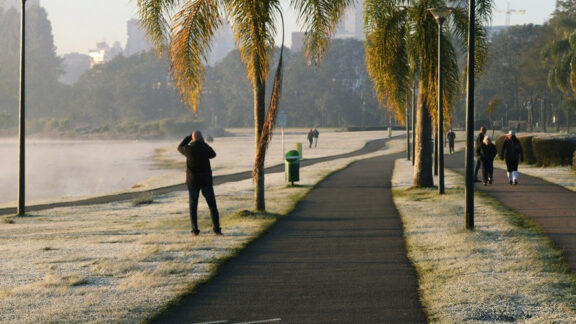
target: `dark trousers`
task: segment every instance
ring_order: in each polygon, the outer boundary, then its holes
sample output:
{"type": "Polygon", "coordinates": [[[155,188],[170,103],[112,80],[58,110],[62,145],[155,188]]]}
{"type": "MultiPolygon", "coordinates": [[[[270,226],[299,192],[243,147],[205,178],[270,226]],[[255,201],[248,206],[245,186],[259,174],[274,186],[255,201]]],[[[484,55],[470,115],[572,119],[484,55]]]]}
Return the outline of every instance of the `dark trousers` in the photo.
{"type": "Polygon", "coordinates": [[[219,213],[217,207],[214,191],[212,186],[208,186],[200,188],[196,188],[188,184],[189,199],[190,213],[191,222],[193,231],[198,231],[197,213],[199,194],[201,191],[207,203],[210,210],[213,227],[214,231],[220,231],[219,217],[219,213]]]}
{"type": "Polygon", "coordinates": [[[475,159],[477,160],[476,161],[474,173],[474,180],[477,181],[478,181],[478,173],[481,167],[482,163],[482,159],[479,157],[475,159]]]}
{"type": "Polygon", "coordinates": [[[488,182],[488,181],[493,179],[493,161],[491,160],[484,160],[482,161],[483,181],[484,183],[488,182]]]}

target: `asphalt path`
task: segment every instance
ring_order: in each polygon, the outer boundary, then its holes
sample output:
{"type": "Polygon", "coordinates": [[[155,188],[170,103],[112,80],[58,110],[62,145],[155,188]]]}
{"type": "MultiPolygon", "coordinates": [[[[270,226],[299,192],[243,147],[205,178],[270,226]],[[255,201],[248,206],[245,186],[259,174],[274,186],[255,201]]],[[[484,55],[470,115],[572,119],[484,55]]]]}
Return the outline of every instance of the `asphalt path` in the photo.
{"type": "MultiPolygon", "coordinates": [[[[150,193],[157,195],[165,194],[176,191],[183,191],[187,190],[185,182],[184,183],[143,191],[119,193],[69,201],[63,202],[58,202],[26,206],[26,212],[44,210],[53,208],[73,206],[81,206],[99,204],[121,201],[132,200],[145,194],[150,193]]],[[[385,143],[388,139],[378,139],[367,142],[365,146],[358,150],[343,154],[311,159],[304,159],[300,161],[301,168],[318,163],[332,160],[366,154],[374,152],[384,147],[385,143]]],[[[251,171],[246,171],[228,175],[214,176],[213,180],[215,185],[231,182],[243,180],[251,178],[251,171]]],[[[284,165],[280,164],[272,167],[266,168],[266,173],[284,172],[284,165]]],[[[10,207],[6,208],[0,208],[0,215],[10,215],[16,213],[16,207],[10,207]]]]}
{"type": "Polygon", "coordinates": [[[408,260],[401,221],[392,199],[391,182],[394,160],[406,156],[402,153],[357,161],[346,168],[331,175],[317,185],[298,204],[291,214],[281,219],[268,231],[231,260],[221,266],[217,276],[197,289],[195,293],[185,298],[179,306],[173,307],[156,319],[155,323],[418,323],[427,322],[419,300],[416,272],[408,260]]]}
{"type": "MultiPolygon", "coordinates": [[[[481,183],[477,183],[474,188],[496,199],[505,207],[534,221],[540,228],[554,243],[563,253],[565,259],[572,272],[576,274],[576,193],[558,185],[522,173],[522,163],[519,167],[519,185],[510,185],[507,178],[506,170],[494,168],[494,184],[485,186],[481,183]]],[[[452,169],[462,174],[465,173],[465,161],[463,151],[452,155],[445,155],[445,167],[452,169]]],[[[482,170],[480,170],[478,177],[481,179],[482,170]]]]}

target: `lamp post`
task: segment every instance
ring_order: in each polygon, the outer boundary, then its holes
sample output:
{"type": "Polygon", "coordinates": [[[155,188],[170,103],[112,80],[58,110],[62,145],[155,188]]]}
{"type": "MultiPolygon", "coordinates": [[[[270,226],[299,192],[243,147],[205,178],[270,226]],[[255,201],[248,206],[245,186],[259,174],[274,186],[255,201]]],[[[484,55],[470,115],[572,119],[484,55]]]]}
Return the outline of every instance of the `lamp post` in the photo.
{"type": "Polygon", "coordinates": [[[21,53],[20,62],[20,81],[19,104],[19,155],[18,198],[17,215],[21,216],[25,214],[25,4],[26,0],[21,0],[21,30],[20,49],[21,53]]]}
{"type": "Polygon", "coordinates": [[[465,206],[466,228],[470,230],[474,230],[474,147],[474,95],[475,43],[475,10],[476,0],[469,0],[468,48],[467,69],[467,97],[466,120],[466,143],[465,166],[465,206]]]}
{"type": "Polygon", "coordinates": [[[436,149],[438,156],[438,190],[439,194],[445,194],[444,181],[444,163],[443,140],[443,98],[442,93],[443,89],[442,70],[442,30],[442,26],[447,17],[452,13],[452,8],[442,7],[428,9],[438,23],[438,97],[438,113],[437,120],[438,118],[437,137],[437,149],[436,149]]]}

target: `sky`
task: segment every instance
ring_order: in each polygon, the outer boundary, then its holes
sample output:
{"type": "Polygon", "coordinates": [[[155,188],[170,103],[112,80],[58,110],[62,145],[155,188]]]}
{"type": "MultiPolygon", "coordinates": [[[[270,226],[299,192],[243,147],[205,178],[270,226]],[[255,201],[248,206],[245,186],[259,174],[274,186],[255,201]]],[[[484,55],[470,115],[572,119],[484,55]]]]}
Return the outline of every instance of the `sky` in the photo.
{"type": "MultiPolygon", "coordinates": [[[[72,52],[85,53],[94,48],[97,42],[105,41],[110,45],[117,41],[124,47],[126,43],[127,33],[126,22],[132,18],[136,18],[137,8],[137,0],[40,0],[41,5],[45,8],[52,25],[57,54],[61,55],[72,52]]],[[[556,0],[495,0],[496,10],[492,21],[492,25],[505,25],[507,8],[510,9],[510,25],[533,23],[541,24],[548,20],[555,7],[556,0]],[[525,14],[519,11],[525,9],[525,14]]],[[[287,22],[287,44],[290,44],[289,34],[298,29],[294,18],[289,13],[286,18],[287,22]]]]}

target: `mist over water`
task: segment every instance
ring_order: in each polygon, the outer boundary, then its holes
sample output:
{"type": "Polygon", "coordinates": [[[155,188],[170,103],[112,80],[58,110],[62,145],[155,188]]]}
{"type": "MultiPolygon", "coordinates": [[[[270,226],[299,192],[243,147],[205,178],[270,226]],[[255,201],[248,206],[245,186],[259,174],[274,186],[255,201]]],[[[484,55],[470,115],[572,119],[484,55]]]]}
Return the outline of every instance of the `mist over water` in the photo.
{"type": "MultiPolygon", "coordinates": [[[[128,189],[134,185],[153,176],[169,173],[183,173],[178,170],[168,170],[155,168],[151,159],[156,149],[165,148],[176,150],[177,141],[91,141],[69,140],[52,140],[26,139],[26,202],[47,198],[83,196],[113,192],[128,189]]],[[[0,203],[12,202],[17,200],[18,183],[18,139],[0,139],[0,203]]]]}

